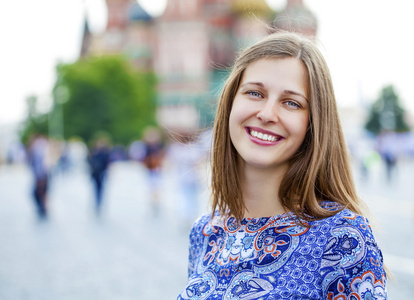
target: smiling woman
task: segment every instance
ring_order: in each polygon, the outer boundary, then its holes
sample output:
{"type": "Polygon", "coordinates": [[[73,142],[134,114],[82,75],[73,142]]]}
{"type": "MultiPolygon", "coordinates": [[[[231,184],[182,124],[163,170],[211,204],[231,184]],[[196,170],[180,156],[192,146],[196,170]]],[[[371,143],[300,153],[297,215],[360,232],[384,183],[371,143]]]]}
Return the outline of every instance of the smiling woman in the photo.
{"type": "Polygon", "coordinates": [[[274,33],[244,51],[236,61],[223,89],[218,105],[213,134],[212,164],[212,213],[196,220],[190,235],[189,282],[177,299],[363,299],[369,295],[370,299],[386,299],[386,276],[381,252],[376,242],[363,209],[363,203],[357,198],[335,101],[335,97],[327,64],[313,41],[292,33],[274,33]]]}
{"type": "MultiPolygon", "coordinates": [[[[261,59],[250,64],[243,74],[240,87],[234,99],[232,108],[229,118],[229,132],[232,143],[243,162],[244,172],[248,172],[247,168],[255,168],[268,169],[269,176],[280,177],[285,173],[289,165],[290,158],[297,152],[303,141],[308,127],[309,107],[306,99],[307,87],[307,78],[303,64],[297,58],[275,58],[271,59],[261,59]]],[[[275,215],[284,212],[283,208],[278,206],[278,201],[271,201],[272,207],[263,207],[268,213],[272,210],[275,215]]],[[[244,200],[245,205],[249,204],[246,194],[244,200]]]]}

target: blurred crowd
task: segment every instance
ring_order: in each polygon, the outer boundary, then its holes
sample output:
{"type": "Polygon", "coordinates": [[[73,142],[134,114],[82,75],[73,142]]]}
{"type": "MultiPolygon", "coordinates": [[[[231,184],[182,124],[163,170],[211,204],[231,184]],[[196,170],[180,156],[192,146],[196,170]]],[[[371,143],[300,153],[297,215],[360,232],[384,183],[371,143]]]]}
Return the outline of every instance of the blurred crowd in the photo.
{"type": "MultiPolygon", "coordinates": [[[[94,192],[95,200],[94,204],[97,215],[101,212],[103,198],[108,172],[113,164],[121,162],[140,164],[146,171],[147,182],[150,192],[151,209],[155,215],[161,209],[160,193],[163,177],[163,172],[167,169],[178,181],[177,187],[179,191],[182,205],[179,210],[182,218],[190,222],[197,214],[197,200],[201,190],[205,191],[209,149],[211,145],[211,131],[207,130],[201,134],[177,134],[171,133],[167,135],[157,127],[148,127],[145,131],[141,140],[136,140],[126,147],[119,145],[112,145],[110,138],[104,134],[98,135],[88,146],[81,140],[76,138],[65,141],[52,139],[42,135],[33,135],[26,146],[18,142],[11,144],[7,150],[7,156],[1,160],[3,164],[14,165],[24,165],[30,168],[33,180],[32,196],[37,215],[42,219],[46,219],[48,215],[47,193],[55,175],[76,171],[88,172],[90,177],[94,192]]],[[[384,168],[386,176],[383,181],[390,184],[396,177],[398,163],[406,159],[414,159],[414,136],[411,132],[405,133],[386,132],[376,137],[367,135],[349,139],[348,142],[354,165],[362,179],[367,179],[379,167],[384,168]]]]}
{"type": "Polygon", "coordinates": [[[356,168],[362,179],[368,179],[377,167],[382,167],[386,176],[384,179],[386,183],[390,183],[396,179],[398,163],[407,160],[414,159],[414,134],[411,132],[398,133],[390,131],[388,132],[384,132],[377,136],[372,135],[365,132],[359,136],[348,139],[348,143],[353,161],[356,168]]]}
{"type": "Polygon", "coordinates": [[[9,165],[23,165],[30,168],[33,180],[31,194],[37,214],[40,219],[48,219],[48,203],[47,199],[49,187],[53,182],[54,177],[58,175],[79,172],[88,172],[91,186],[93,186],[95,202],[95,209],[97,216],[101,213],[108,173],[113,165],[117,163],[128,163],[141,165],[145,171],[150,194],[146,196],[150,199],[152,212],[156,215],[160,209],[160,191],[163,178],[163,173],[167,168],[170,176],[174,176],[178,183],[177,187],[184,205],[181,210],[183,220],[192,220],[196,214],[197,204],[200,193],[205,187],[200,186],[206,184],[202,173],[206,171],[205,167],[208,160],[211,139],[209,130],[199,134],[168,133],[168,136],[157,127],[148,127],[144,132],[142,139],[134,141],[127,147],[120,145],[112,145],[110,137],[104,134],[98,134],[94,140],[88,145],[81,140],[76,138],[65,141],[48,138],[47,136],[36,134],[31,137],[26,145],[19,142],[11,144],[7,151],[7,156],[2,163],[9,165]]]}

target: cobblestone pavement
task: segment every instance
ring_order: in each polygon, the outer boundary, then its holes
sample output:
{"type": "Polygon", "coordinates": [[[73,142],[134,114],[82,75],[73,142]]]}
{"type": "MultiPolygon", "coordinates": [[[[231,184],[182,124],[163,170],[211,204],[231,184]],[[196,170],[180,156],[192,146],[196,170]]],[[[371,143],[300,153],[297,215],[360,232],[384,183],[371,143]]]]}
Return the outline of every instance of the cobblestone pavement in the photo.
{"type": "MultiPolygon", "coordinates": [[[[189,222],[184,220],[180,212],[183,202],[177,195],[175,178],[167,173],[164,178],[160,200],[160,208],[156,211],[150,203],[144,170],[138,164],[122,163],[112,167],[106,188],[102,215],[98,217],[94,212],[92,187],[88,175],[80,170],[54,176],[49,194],[50,218],[46,221],[39,221],[34,214],[34,205],[30,196],[31,184],[30,172],[23,166],[0,166],[0,299],[11,300],[46,300],[135,299],[152,300],[175,299],[186,284],[189,222]]],[[[414,208],[414,163],[410,161],[401,165],[397,177],[392,183],[386,183],[381,168],[374,170],[366,182],[357,177],[358,187],[377,219],[376,236],[383,250],[388,267],[394,273],[395,279],[389,283],[389,299],[411,299],[414,294],[414,208]]],[[[205,197],[201,194],[196,212],[201,213],[206,209],[205,197]]]]}

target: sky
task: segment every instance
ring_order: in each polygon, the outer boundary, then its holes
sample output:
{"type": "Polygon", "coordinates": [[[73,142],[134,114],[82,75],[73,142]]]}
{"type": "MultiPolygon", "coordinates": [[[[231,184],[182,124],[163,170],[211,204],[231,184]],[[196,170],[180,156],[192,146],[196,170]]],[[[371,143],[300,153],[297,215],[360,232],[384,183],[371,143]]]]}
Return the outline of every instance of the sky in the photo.
{"type": "MultiPolygon", "coordinates": [[[[412,87],[414,64],[414,39],[411,31],[414,27],[414,19],[411,15],[414,7],[414,2],[403,0],[304,0],[305,5],[314,13],[318,20],[318,37],[320,46],[330,68],[339,107],[351,107],[363,109],[364,105],[371,103],[378,97],[382,87],[389,84],[394,85],[403,105],[414,115],[414,91],[412,87]]],[[[0,1],[0,37],[1,41],[0,54],[0,125],[19,122],[26,117],[26,97],[33,94],[38,95],[45,111],[50,103],[50,94],[55,78],[55,66],[58,62],[71,63],[79,57],[84,16],[88,16],[92,31],[97,35],[105,29],[107,12],[103,0],[20,0],[20,1],[0,1]]],[[[156,13],[158,8],[147,6],[153,4],[162,7],[163,0],[139,0],[148,10],[156,13]]],[[[277,8],[284,4],[284,0],[267,0],[270,5],[277,8]]]]}
{"type": "Polygon", "coordinates": [[[340,106],[352,106],[357,108],[365,102],[371,103],[378,98],[382,87],[389,84],[393,84],[404,106],[413,114],[414,110],[414,91],[412,87],[414,64],[414,40],[412,31],[414,27],[414,19],[412,15],[414,5],[413,1],[395,0],[391,1],[385,0],[337,0],[333,1],[325,0],[309,0],[305,2],[318,18],[319,24],[318,35],[322,49],[331,71],[336,95],[340,106]]]}
{"type": "Polygon", "coordinates": [[[26,97],[34,94],[40,97],[39,102],[43,103],[43,109],[47,109],[47,105],[50,104],[50,93],[55,80],[55,67],[58,62],[74,62],[79,56],[85,14],[90,17],[91,26],[96,34],[103,30],[105,24],[102,20],[107,14],[102,0],[20,0],[18,1],[0,1],[0,37],[1,41],[0,54],[0,124],[16,122],[24,119],[26,115],[26,97]]]}

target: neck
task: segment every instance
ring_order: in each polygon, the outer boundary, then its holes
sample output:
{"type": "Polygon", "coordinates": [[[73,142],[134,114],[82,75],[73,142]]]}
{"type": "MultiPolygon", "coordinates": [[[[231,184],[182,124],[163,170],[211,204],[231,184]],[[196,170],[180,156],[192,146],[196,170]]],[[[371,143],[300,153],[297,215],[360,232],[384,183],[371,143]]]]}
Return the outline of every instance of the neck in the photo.
{"type": "Polygon", "coordinates": [[[242,181],[242,187],[243,199],[246,209],[243,217],[250,217],[254,218],[263,217],[267,217],[281,214],[287,211],[285,209],[282,205],[279,196],[279,190],[281,182],[287,170],[286,169],[270,170],[247,168],[245,167],[243,172],[242,181]]]}

